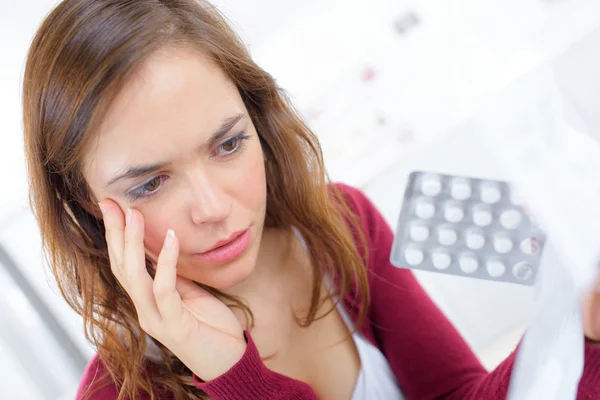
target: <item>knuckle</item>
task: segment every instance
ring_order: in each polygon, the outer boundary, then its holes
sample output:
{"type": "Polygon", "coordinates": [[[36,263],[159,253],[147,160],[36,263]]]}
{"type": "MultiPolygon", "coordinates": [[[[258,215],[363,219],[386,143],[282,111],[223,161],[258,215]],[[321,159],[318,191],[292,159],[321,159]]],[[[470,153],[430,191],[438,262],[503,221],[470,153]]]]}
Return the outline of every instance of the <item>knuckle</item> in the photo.
{"type": "Polygon", "coordinates": [[[111,263],[111,270],[112,272],[115,276],[120,282],[124,277],[122,271],[123,271],[122,266],[122,265],[115,263],[111,263]]]}
{"type": "Polygon", "coordinates": [[[140,280],[139,279],[133,271],[125,269],[123,274],[125,280],[126,278],[127,282],[131,282],[133,283],[140,280]]]}
{"type": "Polygon", "coordinates": [[[140,318],[139,321],[139,325],[141,329],[152,336],[152,333],[151,324],[150,324],[144,319],[140,318]]]}
{"type": "Polygon", "coordinates": [[[139,318],[139,325],[141,329],[149,335],[157,339],[160,333],[159,327],[148,318],[139,318]]]}
{"type": "Polygon", "coordinates": [[[119,271],[119,272],[123,270],[123,264],[122,262],[118,262],[114,261],[110,263],[113,270],[114,271],[119,271]]]}

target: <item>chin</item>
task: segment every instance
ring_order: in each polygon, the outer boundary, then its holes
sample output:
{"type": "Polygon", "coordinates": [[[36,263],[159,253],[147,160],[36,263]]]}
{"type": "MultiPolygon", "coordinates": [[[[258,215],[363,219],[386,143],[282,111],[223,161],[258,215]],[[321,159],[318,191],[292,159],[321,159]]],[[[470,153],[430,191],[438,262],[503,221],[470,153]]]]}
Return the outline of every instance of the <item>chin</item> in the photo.
{"type": "Polygon", "coordinates": [[[233,262],[226,266],[222,266],[212,273],[210,277],[210,283],[206,284],[218,290],[228,290],[233,288],[247,280],[251,275],[255,269],[256,257],[245,257],[240,257],[240,259],[233,262]]]}

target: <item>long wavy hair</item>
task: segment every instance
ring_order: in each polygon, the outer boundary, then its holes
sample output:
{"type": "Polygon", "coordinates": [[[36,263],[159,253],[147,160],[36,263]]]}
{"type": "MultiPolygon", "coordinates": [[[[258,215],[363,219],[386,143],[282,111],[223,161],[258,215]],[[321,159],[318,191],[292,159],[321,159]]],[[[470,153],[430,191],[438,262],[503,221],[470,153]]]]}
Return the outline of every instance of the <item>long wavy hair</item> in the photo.
{"type": "MultiPolygon", "coordinates": [[[[207,395],[194,387],[189,370],[167,349],[151,338],[160,350],[164,362],[151,364],[146,355],[148,337],[140,328],[134,305],[111,272],[103,226],[97,205],[82,174],[83,151],[96,132],[108,108],[118,93],[154,52],[167,46],[188,46],[208,56],[237,87],[259,135],[265,156],[267,191],[266,227],[296,228],[305,240],[313,268],[313,281],[310,311],[297,322],[306,326],[334,309],[323,310],[322,284],[325,274],[335,278],[338,299],[351,292],[356,298],[360,324],[365,317],[369,299],[365,251],[364,238],[357,219],[337,188],[329,185],[318,140],[291,105],[285,93],[270,75],[254,63],[244,45],[219,12],[207,2],[192,0],[67,0],[60,3],[44,20],[32,41],[27,58],[23,86],[24,135],[31,189],[30,201],[40,227],[47,262],[67,303],[83,317],[86,335],[95,347],[109,374],[107,379],[120,387],[119,398],[135,399],[145,392],[155,399],[157,386],[177,399],[208,399],[207,395]],[[362,246],[354,244],[357,236],[362,246]]],[[[205,287],[231,307],[240,307],[251,316],[251,311],[242,300],[205,287]]]]}

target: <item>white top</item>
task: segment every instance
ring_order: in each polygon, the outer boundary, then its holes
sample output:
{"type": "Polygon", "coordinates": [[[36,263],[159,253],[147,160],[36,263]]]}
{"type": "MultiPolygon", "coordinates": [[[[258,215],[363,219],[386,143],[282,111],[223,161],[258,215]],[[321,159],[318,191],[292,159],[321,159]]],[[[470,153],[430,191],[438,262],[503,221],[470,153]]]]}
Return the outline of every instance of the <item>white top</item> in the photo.
{"type": "MultiPolygon", "coordinates": [[[[404,397],[398,385],[395,377],[387,360],[381,351],[377,347],[373,345],[356,330],[352,336],[360,358],[361,366],[351,400],[404,400],[404,397]]],[[[343,301],[337,302],[337,308],[349,329],[353,332],[355,325],[347,313],[343,305],[343,301]]],[[[303,246],[306,250],[306,245],[303,238],[295,227],[292,230],[303,246]]],[[[329,291],[332,289],[332,282],[326,277],[324,282],[329,291]]]]}
{"type": "MultiPolygon", "coordinates": [[[[351,400],[403,400],[404,397],[397,383],[395,376],[392,371],[387,360],[380,350],[372,344],[357,331],[352,336],[360,358],[361,366],[354,390],[351,400]]],[[[338,302],[338,309],[340,313],[350,330],[354,329],[354,325],[345,310],[342,302],[338,302]]]]}

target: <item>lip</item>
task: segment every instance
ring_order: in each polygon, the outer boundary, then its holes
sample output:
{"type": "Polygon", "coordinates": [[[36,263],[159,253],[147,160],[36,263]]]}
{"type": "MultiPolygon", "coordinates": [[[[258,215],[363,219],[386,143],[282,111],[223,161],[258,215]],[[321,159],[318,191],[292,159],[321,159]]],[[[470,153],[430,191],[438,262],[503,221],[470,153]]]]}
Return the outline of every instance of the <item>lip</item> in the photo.
{"type": "Polygon", "coordinates": [[[224,263],[232,261],[240,256],[248,246],[249,242],[249,234],[250,228],[246,229],[246,230],[235,232],[228,238],[217,242],[213,248],[205,252],[193,254],[194,256],[213,263],[224,263]]]}

